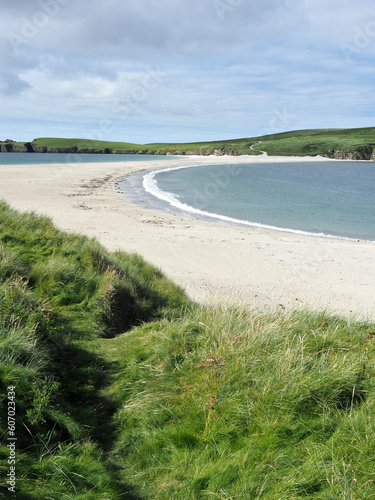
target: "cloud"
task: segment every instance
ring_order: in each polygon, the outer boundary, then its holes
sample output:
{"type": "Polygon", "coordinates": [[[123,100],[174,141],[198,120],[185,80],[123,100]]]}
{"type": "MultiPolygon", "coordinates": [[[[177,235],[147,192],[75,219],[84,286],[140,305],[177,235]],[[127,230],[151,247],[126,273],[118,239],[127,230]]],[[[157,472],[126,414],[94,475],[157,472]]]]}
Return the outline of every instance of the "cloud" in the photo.
{"type": "Polygon", "coordinates": [[[346,0],[252,0],[164,0],[91,1],[89,8],[84,0],[20,0],[14,2],[4,1],[0,27],[0,92],[7,97],[1,110],[8,120],[24,120],[25,128],[18,133],[33,133],[33,118],[39,118],[36,135],[50,135],[48,131],[39,132],[42,123],[63,135],[71,136],[69,127],[84,132],[101,129],[100,122],[108,119],[112,124],[113,139],[119,139],[125,128],[132,128],[142,138],[147,130],[156,136],[144,138],[147,142],[175,139],[181,129],[181,140],[196,140],[236,134],[251,136],[277,122],[278,131],[309,126],[349,126],[356,124],[370,125],[373,79],[372,60],[375,50],[375,9],[369,0],[363,0],[358,6],[346,0]]]}
{"type": "Polygon", "coordinates": [[[19,96],[20,93],[26,89],[29,88],[29,84],[16,75],[0,69],[0,93],[6,96],[19,96]]]}

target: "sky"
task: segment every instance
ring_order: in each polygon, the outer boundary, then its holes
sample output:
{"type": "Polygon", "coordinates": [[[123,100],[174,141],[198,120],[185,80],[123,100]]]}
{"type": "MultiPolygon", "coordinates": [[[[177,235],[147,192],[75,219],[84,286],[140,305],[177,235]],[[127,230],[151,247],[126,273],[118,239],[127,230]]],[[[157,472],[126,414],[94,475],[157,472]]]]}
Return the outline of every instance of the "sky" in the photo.
{"type": "Polygon", "coordinates": [[[348,128],[374,126],[375,26],[375,5],[371,0],[198,0],[2,0],[0,22],[0,140],[30,141],[38,137],[67,137],[140,143],[205,141],[258,136],[286,131],[313,128],[348,128]]]}

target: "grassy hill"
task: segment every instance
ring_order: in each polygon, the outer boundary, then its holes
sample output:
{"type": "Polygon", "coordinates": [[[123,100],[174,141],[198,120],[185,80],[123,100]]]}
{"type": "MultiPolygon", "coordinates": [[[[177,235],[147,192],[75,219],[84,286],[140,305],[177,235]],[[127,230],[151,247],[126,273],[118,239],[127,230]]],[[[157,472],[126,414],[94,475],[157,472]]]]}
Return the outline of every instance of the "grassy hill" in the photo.
{"type": "Polygon", "coordinates": [[[263,149],[271,156],[275,155],[308,156],[313,156],[320,155],[334,158],[369,159],[373,159],[373,149],[375,145],[375,128],[362,128],[358,129],[308,130],[271,135],[259,138],[260,143],[254,145],[255,150],[263,149]]]}
{"type": "Polygon", "coordinates": [[[49,219],[19,213],[0,202],[0,297],[1,471],[0,497],[11,498],[5,488],[9,454],[7,420],[8,387],[15,387],[17,448],[16,452],[17,500],[76,499],[80,500],[155,499],[189,500],[194,499],[366,499],[375,496],[375,325],[346,320],[316,311],[251,311],[243,307],[200,306],[189,301],[181,290],[138,256],[120,252],[109,253],[94,240],[56,230],[49,219]]]}
{"type": "Polygon", "coordinates": [[[128,143],[75,139],[41,138],[36,139],[29,143],[0,143],[0,150],[47,152],[100,153],[156,154],[170,154],[174,155],[189,154],[207,155],[211,154],[220,155],[226,154],[235,155],[252,154],[257,155],[264,151],[271,156],[277,155],[286,156],[312,156],[321,155],[331,158],[361,160],[368,160],[373,159],[373,151],[375,144],[375,127],[369,128],[345,129],[323,129],[294,131],[258,137],[254,137],[232,140],[191,143],[157,143],[142,145],[128,143]]]}

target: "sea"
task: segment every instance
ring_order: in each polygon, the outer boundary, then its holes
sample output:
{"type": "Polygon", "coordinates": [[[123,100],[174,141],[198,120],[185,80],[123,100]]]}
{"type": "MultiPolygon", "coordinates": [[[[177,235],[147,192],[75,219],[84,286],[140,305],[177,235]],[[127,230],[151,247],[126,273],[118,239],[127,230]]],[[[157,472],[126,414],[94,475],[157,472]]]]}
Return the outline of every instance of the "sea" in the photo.
{"type": "Polygon", "coordinates": [[[88,163],[102,163],[134,161],[142,161],[164,159],[173,159],[173,156],[161,155],[152,155],[134,154],[130,155],[126,154],[88,154],[66,153],[0,153],[0,165],[25,165],[48,164],[65,164],[88,163]]]}
{"type": "Polygon", "coordinates": [[[196,217],[200,217],[224,223],[238,224],[249,227],[301,234],[375,241],[375,162],[334,161],[311,162],[227,164],[198,166],[171,167],[160,170],[137,173],[127,179],[118,186],[125,191],[135,193],[137,199],[153,207],[196,217]]]}

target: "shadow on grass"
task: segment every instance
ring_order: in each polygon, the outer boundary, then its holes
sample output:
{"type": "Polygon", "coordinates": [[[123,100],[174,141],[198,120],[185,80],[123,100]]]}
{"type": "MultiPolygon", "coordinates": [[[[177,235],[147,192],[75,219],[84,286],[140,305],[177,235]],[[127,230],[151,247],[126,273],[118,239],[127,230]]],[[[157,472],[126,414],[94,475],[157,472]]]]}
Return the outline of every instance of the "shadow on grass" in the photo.
{"type": "MultiPolygon", "coordinates": [[[[113,416],[117,408],[114,402],[108,397],[102,394],[111,383],[111,365],[99,355],[90,351],[88,347],[72,343],[64,345],[59,351],[59,361],[53,365],[55,367],[54,372],[61,385],[61,390],[59,391],[60,405],[59,410],[69,414],[74,421],[79,422],[80,426],[90,429],[89,436],[100,448],[104,455],[103,462],[108,472],[114,477],[120,498],[132,500],[142,500],[142,498],[136,495],[130,486],[123,484],[119,477],[120,468],[111,459],[109,455],[114,445],[116,438],[116,430],[112,422],[113,416]]],[[[71,439],[70,435],[62,435],[60,439],[71,439]]]]}
{"type": "Polygon", "coordinates": [[[106,329],[103,337],[112,338],[129,330],[135,326],[163,317],[169,317],[174,316],[190,303],[184,291],[165,277],[160,271],[146,262],[139,255],[133,254],[129,255],[117,252],[112,255],[112,264],[121,278],[120,282],[115,286],[111,299],[110,314],[103,318],[106,329]]]}
{"type": "MultiPolygon", "coordinates": [[[[9,499],[9,500],[13,499],[18,500],[43,500],[39,495],[37,496],[30,494],[24,494],[16,489],[16,493],[7,492],[3,493],[0,492],[0,498],[9,499]]],[[[130,490],[124,491],[119,492],[119,498],[126,500],[142,500],[142,498],[133,494],[130,490]]],[[[87,496],[88,500],[91,497],[87,496]]],[[[48,498],[53,498],[52,496],[48,498]]],[[[57,500],[57,496],[56,499],[57,500]]]]}

